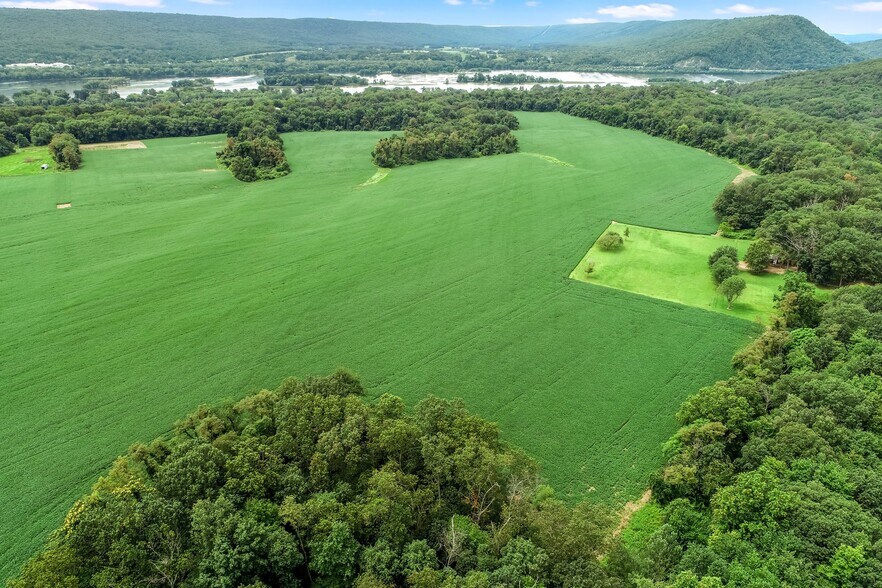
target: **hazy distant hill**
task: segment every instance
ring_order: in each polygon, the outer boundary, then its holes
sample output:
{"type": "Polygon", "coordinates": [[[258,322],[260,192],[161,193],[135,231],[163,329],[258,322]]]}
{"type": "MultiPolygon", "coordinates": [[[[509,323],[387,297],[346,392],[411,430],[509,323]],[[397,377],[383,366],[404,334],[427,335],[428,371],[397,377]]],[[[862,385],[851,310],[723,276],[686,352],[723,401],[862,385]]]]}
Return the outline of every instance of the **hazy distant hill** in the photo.
{"type": "Polygon", "coordinates": [[[871,58],[882,58],[882,39],[879,40],[857,43],[851,46],[865,56],[871,58]]]}
{"type": "Polygon", "coordinates": [[[787,70],[820,68],[856,61],[859,55],[848,46],[831,37],[804,18],[792,16],[771,16],[730,20],[654,21],[537,27],[481,27],[347,21],[326,19],[244,19],[223,17],[110,11],[69,11],[0,9],[0,58],[5,62],[62,61],[74,63],[119,61],[142,62],[200,60],[260,52],[302,48],[365,46],[400,48],[457,46],[493,48],[533,48],[569,45],[581,47],[590,63],[659,67],[674,66],[787,70]]]}
{"type": "Polygon", "coordinates": [[[882,58],[821,71],[806,72],[788,75],[764,81],[724,88],[723,92],[744,102],[756,105],[788,108],[817,116],[866,122],[882,128],[882,58]]]}
{"type": "Polygon", "coordinates": [[[882,39],[882,34],[866,33],[868,34],[832,34],[833,37],[847,44],[855,44],[878,40],[882,39]]]}

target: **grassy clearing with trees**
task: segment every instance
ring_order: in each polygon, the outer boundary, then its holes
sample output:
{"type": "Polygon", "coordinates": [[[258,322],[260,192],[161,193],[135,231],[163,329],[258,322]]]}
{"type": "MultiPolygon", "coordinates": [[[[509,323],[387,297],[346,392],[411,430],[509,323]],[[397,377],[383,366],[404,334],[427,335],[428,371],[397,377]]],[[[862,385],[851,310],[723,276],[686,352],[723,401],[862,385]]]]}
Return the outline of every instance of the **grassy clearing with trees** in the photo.
{"type": "Polygon", "coordinates": [[[5,157],[0,157],[0,177],[9,176],[38,175],[47,173],[50,170],[55,170],[56,165],[47,147],[32,147],[30,148],[20,149],[14,153],[5,157]],[[42,165],[49,165],[49,170],[42,170],[42,165]]]}
{"type": "MultiPolygon", "coordinates": [[[[726,298],[718,289],[708,268],[708,257],[719,247],[729,245],[735,248],[742,259],[749,246],[750,241],[726,239],[714,236],[661,230],[627,224],[629,235],[621,249],[608,251],[599,246],[599,242],[593,246],[571,274],[571,278],[595,284],[628,291],[751,320],[759,319],[765,322],[774,309],[774,296],[783,281],[782,275],[741,271],[737,274],[747,282],[744,292],[729,309],[726,298]],[[595,269],[588,275],[585,270],[593,261],[595,269]]],[[[624,224],[612,224],[604,234],[613,232],[624,233],[624,224]]]]}
{"type": "Polygon", "coordinates": [[[0,291],[0,322],[12,336],[0,342],[5,407],[0,416],[0,489],[0,533],[7,548],[0,557],[0,575],[8,576],[61,521],[65,511],[131,442],[152,440],[193,407],[272,386],[286,376],[328,373],[343,365],[360,375],[372,399],[390,391],[413,405],[424,393],[463,398],[469,410],[498,423],[505,439],[535,456],[561,495],[617,503],[638,497],[661,462],[660,445],[675,429],[674,413],[685,394],[729,374],[729,356],[757,331],[752,323],[564,278],[613,217],[634,224],[622,255],[636,238],[634,225],[652,223],[673,230],[712,231],[716,225],[708,203],[739,172],[735,166],[702,152],[641,134],[557,114],[519,114],[522,149],[571,163],[567,168],[527,154],[442,161],[392,170],[381,183],[363,186],[376,172],[369,154],[384,133],[297,133],[284,135],[286,154],[297,172],[270,182],[240,183],[227,173],[211,173],[223,136],[152,140],[144,150],[85,151],[83,168],[75,173],[0,179],[5,206],[0,214],[0,259],[9,287],[0,291]],[[73,209],[59,213],[54,206],[62,195],[73,209]]]}

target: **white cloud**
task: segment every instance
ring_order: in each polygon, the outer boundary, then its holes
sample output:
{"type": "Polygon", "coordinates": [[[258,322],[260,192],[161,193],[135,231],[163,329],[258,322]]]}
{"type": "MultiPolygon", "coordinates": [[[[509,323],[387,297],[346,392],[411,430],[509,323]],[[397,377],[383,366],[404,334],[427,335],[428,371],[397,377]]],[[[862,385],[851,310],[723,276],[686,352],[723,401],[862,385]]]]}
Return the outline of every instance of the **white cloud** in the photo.
{"type": "Polygon", "coordinates": [[[64,10],[70,10],[74,9],[85,10],[95,10],[99,9],[99,5],[111,5],[131,7],[143,7],[156,8],[163,7],[162,0],[88,0],[84,1],[76,0],[4,0],[0,2],[0,7],[9,8],[47,9],[64,10]]]}
{"type": "Polygon", "coordinates": [[[580,18],[570,18],[565,21],[569,24],[594,24],[600,22],[600,20],[595,18],[584,18],[578,17],[580,18]]]}
{"type": "Polygon", "coordinates": [[[536,7],[540,5],[540,2],[535,0],[530,0],[526,2],[525,1],[525,6],[531,8],[536,7]]]}
{"type": "Polygon", "coordinates": [[[863,2],[861,3],[853,4],[839,8],[860,12],[882,12],[882,2],[863,2]]]}
{"type": "Polygon", "coordinates": [[[640,19],[671,18],[675,16],[677,12],[677,8],[669,4],[653,3],[648,4],[630,5],[613,6],[602,8],[597,11],[598,14],[611,16],[617,19],[640,19]]]}
{"type": "Polygon", "coordinates": [[[463,4],[463,0],[443,0],[444,4],[445,4],[453,6],[458,6],[463,4]]]}
{"type": "Polygon", "coordinates": [[[51,9],[62,10],[76,9],[85,10],[98,10],[96,6],[71,0],[54,0],[45,2],[25,0],[23,1],[4,1],[0,2],[0,7],[7,8],[51,9]]]}
{"type": "Polygon", "coordinates": [[[108,4],[132,7],[163,7],[162,0],[88,0],[88,4],[108,4]]]}
{"type": "Polygon", "coordinates": [[[754,15],[761,15],[772,14],[781,12],[781,8],[774,8],[770,7],[764,8],[756,7],[749,5],[740,3],[728,7],[724,9],[715,9],[714,13],[722,15],[727,14],[754,15]]]}

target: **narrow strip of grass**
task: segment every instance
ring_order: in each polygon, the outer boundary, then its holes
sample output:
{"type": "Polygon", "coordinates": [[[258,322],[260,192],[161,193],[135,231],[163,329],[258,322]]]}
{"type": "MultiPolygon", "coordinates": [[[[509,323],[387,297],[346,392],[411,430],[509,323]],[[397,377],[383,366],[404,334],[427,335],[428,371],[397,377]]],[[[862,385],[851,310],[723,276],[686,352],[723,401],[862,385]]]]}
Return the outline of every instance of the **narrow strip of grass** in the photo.
{"type": "Polygon", "coordinates": [[[783,282],[783,275],[767,273],[757,275],[743,270],[740,275],[746,280],[747,286],[742,296],[728,310],[725,298],[717,292],[707,264],[707,257],[720,246],[732,245],[742,257],[751,242],[744,240],[725,239],[715,236],[683,233],[612,223],[603,234],[614,231],[623,235],[627,226],[629,234],[622,249],[617,251],[603,251],[595,243],[571,274],[572,279],[628,291],[750,320],[766,322],[774,309],[773,297],[783,282]],[[585,271],[593,261],[595,271],[589,275],[585,271]]]}
{"type": "Polygon", "coordinates": [[[9,176],[23,176],[53,173],[56,169],[56,165],[51,156],[47,147],[31,147],[22,149],[11,155],[0,158],[0,177],[9,176]],[[50,167],[46,170],[42,170],[41,166],[45,164],[50,167]]]}

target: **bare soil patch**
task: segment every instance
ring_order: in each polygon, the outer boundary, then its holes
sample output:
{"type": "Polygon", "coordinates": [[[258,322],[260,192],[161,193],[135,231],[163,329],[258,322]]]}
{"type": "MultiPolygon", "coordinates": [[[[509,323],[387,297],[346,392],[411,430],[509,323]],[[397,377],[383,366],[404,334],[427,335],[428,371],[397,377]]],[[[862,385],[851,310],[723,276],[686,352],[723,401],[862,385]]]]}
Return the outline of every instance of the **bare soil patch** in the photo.
{"type": "Polygon", "coordinates": [[[203,169],[198,170],[205,173],[211,173],[218,172],[221,170],[217,168],[201,168],[203,169]]]}
{"type": "Polygon", "coordinates": [[[80,146],[81,150],[86,151],[111,150],[147,149],[146,145],[141,141],[124,141],[122,142],[115,142],[91,144],[85,144],[80,146]]]}
{"type": "Polygon", "coordinates": [[[558,165],[564,167],[575,167],[570,163],[566,162],[552,156],[547,155],[538,153],[522,152],[522,154],[540,159],[546,162],[554,165],[558,165]]]}
{"type": "Polygon", "coordinates": [[[646,505],[652,499],[652,490],[648,488],[638,500],[629,502],[624,506],[619,516],[619,522],[612,534],[613,538],[618,537],[627,526],[634,514],[646,505]]]}
{"type": "MultiPolygon", "coordinates": [[[[796,268],[791,268],[776,266],[769,266],[764,270],[764,273],[776,274],[780,275],[785,273],[790,270],[794,270],[796,268]]],[[[740,261],[738,265],[739,270],[746,271],[750,271],[748,266],[746,262],[740,261]]]]}
{"type": "Polygon", "coordinates": [[[737,185],[742,183],[748,179],[757,175],[754,171],[739,166],[741,170],[741,172],[737,177],[733,179],[732,184],[737,185]]]}
{"type": "Polygon", "coordinates": [[[60,203],[56,204],[56,208],[59,209],[68,209],[72,207],[72,203],[71,202],[67,202],[65,203],[60,203]]]}
{"type": "Polygon", "coordinates": [[[378,183],[387,177],[391,171],[391,169],[385,168],[377,168],[377,170],[372,177],[367,180],[359,185],[360,188],[370,186],[378,183]]]}

